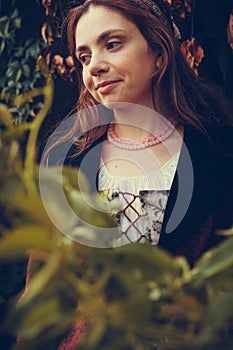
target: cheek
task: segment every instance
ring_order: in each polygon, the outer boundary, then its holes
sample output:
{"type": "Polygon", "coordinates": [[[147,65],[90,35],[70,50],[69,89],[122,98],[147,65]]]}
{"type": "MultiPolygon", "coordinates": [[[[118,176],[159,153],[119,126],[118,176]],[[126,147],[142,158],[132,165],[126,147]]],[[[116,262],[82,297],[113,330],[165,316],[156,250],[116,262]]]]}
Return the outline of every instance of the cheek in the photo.
{"type": "Polygon", "coordinates": [[[86,72],[85,71],[84,69],[82,73],[82,78],[84,86],[88,89],[89,89],[90,82],[88,81],[91,79],[88,79],[88,76],[86,72]]]}
{"type": "Polygon", "coordinates": [[[148,75],[148,74],[152,76],[154,73],[156,68],[155,61],[156,63],[155,55],[151,53],[148,52],[148,48],[142,47],[141,50],[137,50],[129,62],[129,66],[131,66],[131,69],[135,70],[135,73],[140,75],[144,73],[143,75],[148,75]]]}
{"type": "Polygon", "coordinates": [[[89,74],[85,74],[85,72],[83,72],[82,79],[83,79],[83,83],[86,88],[89,92],[95,99],[96,95],[95,97],[96,94],[95,87],[94,88],[93,82],[89,74]]]}
{"type": "Polygon", "coordinates": [[[121,72],[128,71],[130,67],[130,70],[132,70],[132,66],[133,68],[135,64],[134,55],[131,54],[133,53],[124,53],[119,56],[119,55],[115,57],[115,58],[111,60],[112,64],[117,70],[121,72]]]}
{"type": "Polygon", "coordinates": [[[93,82],[89,74],[85,74],[85,71],[83,71],[82,77],[83,83],[86,88],[90,94],[93,98],[100,102],[98,99],[98,95],[93,84],[93,82]]]}

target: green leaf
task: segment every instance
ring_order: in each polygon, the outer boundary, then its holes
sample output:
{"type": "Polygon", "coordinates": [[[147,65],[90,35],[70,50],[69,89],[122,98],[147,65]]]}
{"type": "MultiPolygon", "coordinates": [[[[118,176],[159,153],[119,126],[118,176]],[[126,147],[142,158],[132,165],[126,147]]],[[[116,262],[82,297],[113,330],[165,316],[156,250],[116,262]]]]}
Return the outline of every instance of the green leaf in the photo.
{"type": "Polygon", "coordinates": [[[59,298],[54,295],[54,297],[47,300],[42,300],[29,311],[25,316],[19,328],[19,333],[22,338],[32,338],[38,335],[41,331],[53,326],[60,320],[62,320],[62,316],[60,310],[60,303],[59,298]]]}
{"type": "MultiPolygon", "coordinates": [[[[81,187],[83,191],[88,192],[90,191],[90,187],[85,175],[77,168],[67,166],[63,166],[62,170],[63,178],[63,186],[68,187],[72,186],[71,187],[78,190],[81,187]]],[[[61,167],[57,167],[58,170],[61,167]]],[[[54,171],[56,171],[56,168],[54,168],[54,171]]]]}
{"type": "Polygon", "coordinates": [[[16,71],[15,80],[17,83],[20,79],[22,75],[22,71],[23,70],[19,69],[16,71]]]}
{"type": "MultiPolygon", "coordinates": [[[[225,330],[227,334],[227,326],[233,318],[233,307],[232,309],[233,301],[233,293],[231,292],[220,297],[215,300],[212,304],[209,311],[205,316],[204,324],[201,330],[200,335],[198,338],[199,343],[204,344],[210,342],[214,339],[218,331],[225,330]]],[[[229,332],[230,335],[230,331],[229,332]]]]}
{"type": "Polygon", "coordinates": [[[16,28],[17,29],[21,28],[22,20],[21,18],[16,18],[15,17],[14,24],[16,28]]]}
{"type": "Polygon", "coordinates": [[[15,86],[15,82],[13,80],[9,80],[8,83],[8,87],[14,87],[15,86]]]}
{"type": "Polygon", "coordinates": [[[0,122],[7,126],[13,125],[12,124],[12,116],[9,109],[8,109],[6,105],[0,103],[0,122]]]}
{"type": "Polygon", "coordinates": [[[0,18],[0,27],[1,37],[6,38],[8,34],[9,26],[9,24],[10,22],[8,17],[4,16],[5,17],[0,18]]]}
{"type": "Polygon", "coordinates": [[[5,48],[5,41],[1,39],[0,46],[0,56],[2,54],[5,48]]]}
{"type": "Polygon", "coordinates": [[[19,17],[19,13],[18,9],[15,9],[12,14],[11,17],[11,19],[15,19],[19,17]]]}
{"type": "Polygon", "coordinates": [[[6,232],[4,237],[0,239],[0,259],[17,259],[29,255],[32,249],[37,249],[46,248],[49,242],[50,234],[49,236],[48,227],[42,225],[36,224],[38,225],[24,225],[12,230],[11,232],[6,232]]]}
{"type": "Polygon", "coordinates": [[[10,89],[10,87],[9,86],[5,86],[2,90],[2,93],[3,95],[8,93],[10,89]]]}
{"type": "Polygon", "coordinates": [[[25,75],[25,77],[29,78],[30,76],[30,68],[28,64],[24,64],[22,67],[24,75],[25,75]]]}
{"type": "Polygon", "coordinates": [[[22,89],[23,84],[22,86],[21,82],[17,82],[15,86],[18,90],[19,88],[19,92],[21,88],[22,89]]]}
{"type": "Polygon", "coordinates": [[[9,83],[9,79],[12,79],[13,75],[14,77],[15,70],[10,66],[9,66],[6,72],[6,78],[8,79],[8,83],[9,83]]]}
{"type": "Polygon", "coordinates": [[[4,35],[2,31],[2,28],[0,28],[0,36],[1,40],[4,39],[4,35]]]}
{"type": "Polygon", "coordinates": [[[24,51],[23,47],[19,47],[15,53],[14,55],[17,59],[18,58],[22,57],[23,58],[22,56],[24,55],[24,51]]]}
{"type": "Polygon", "coordinates": [[[5,24],[4,28],[3,29],[4,37],[5,35],[6,39],[9,33],[9,29],[10,21],[8,20],[5,24]]]}
{"type": "Polygon", "coordinates": [[[198,280],[205,278],[209,278],[224,272],[228,268],[232,267],[233,263],[233,237],[230,237],[224,242],[218,246],[209,251],[202,256],[196,264],[193,270],[193,277],[198,280]]]}
{"type": "Polygon", "coordinates": [[[4,23],[8,21],[8,17],[6,16],[2,16],[4,17],[0,17],[0,28],[4,27],[4,23]]]}

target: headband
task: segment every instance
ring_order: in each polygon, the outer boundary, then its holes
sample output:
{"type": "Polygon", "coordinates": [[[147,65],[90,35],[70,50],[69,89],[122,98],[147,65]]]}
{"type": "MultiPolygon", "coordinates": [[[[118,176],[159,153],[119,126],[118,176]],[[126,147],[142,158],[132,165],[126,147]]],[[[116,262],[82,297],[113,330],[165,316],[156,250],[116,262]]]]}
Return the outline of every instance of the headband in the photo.
{"type": "MultiPolygon", "coordinates": [[[[180,31],[174,22],[173,18],[166,9],[166,5],[163,0],[132,0],[136,3],[143,9],[148,11],[148,10],[164,23],[166,27],[170,29],[170,31],[175,38],[180,39],[181,37],[180,31]]],[[[92,0],[86,0],[85,3],[87,3],[91,1],[92,0]]]]}
{"type": "Polygon", "coordinates": [[[152,13],[167,26],[170,30],[174,37],[180,39],[181,37],[180,31],[174,22],[173,18],[165,9],[165,4],[160,3],[160,6],[156,1],[150,0],[132,0],[136,3],[142,8],[148,10],[152,13]]]}

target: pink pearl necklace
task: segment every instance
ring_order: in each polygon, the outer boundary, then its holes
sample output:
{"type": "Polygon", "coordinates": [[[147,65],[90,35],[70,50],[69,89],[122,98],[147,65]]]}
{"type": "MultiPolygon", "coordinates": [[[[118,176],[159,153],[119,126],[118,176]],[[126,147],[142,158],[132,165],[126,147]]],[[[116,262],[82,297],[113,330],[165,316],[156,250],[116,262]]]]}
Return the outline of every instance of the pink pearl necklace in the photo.
{"type": "Polygon", "coordinates": [[[169,123],[168,121],[168,126],[161,131],[158,135],[152,136],[148,138],[144,139],[140,141],[135,141],[131,139],[124,138],[120,138],[116,132],[114,127],[114,123],[111,123],[108,129],[107,136],[108,141],[114,146],[118,148],[130,150],[135,150],[144,149],[153,146],[162,142],[171,136],[175,130],[175,125],[178,124],[174,121],[170,121],[169,123]]]}

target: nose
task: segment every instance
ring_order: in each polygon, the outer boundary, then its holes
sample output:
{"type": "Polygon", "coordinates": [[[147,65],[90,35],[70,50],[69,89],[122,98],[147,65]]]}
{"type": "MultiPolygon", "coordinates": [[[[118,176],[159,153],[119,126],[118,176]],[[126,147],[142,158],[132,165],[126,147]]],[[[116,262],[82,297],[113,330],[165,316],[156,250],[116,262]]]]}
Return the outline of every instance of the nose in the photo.
{"type": "Polygon", "coordinates": [[[91,75],[93,76],[97,76],[108,71],[109,70],[109,66],[107,62],[105,61],[103,57],[99,56],[92,56],[91,60],[89,64],[89,70],[91,75]]]}

